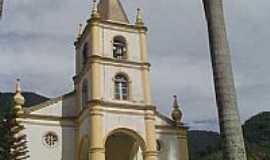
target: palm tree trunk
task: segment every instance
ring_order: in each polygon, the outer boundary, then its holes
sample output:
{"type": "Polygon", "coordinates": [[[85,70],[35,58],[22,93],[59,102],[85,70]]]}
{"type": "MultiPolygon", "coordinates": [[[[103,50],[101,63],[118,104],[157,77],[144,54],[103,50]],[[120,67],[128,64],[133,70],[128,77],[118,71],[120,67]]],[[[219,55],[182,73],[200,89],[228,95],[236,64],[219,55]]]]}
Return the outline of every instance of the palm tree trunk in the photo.
{"type": "Polygon", "coordinates": [[[215,85],[216,99],[218,110],[219,117],[220,131],[222,139],[223,157],[224,160],[246,160],[245,145],[244,146],[243,134],[240,121],[237,105],[236,91],[234,83],[230,51],[227,39],[225,23],[223,8],[223,0],[203,0],[204,7],[207,21],[208,25],[209,39],[213,72],[214,81],[215,85]]]}
{"type": "Polygon", "coordinates": [[[0,20],[1,20],[3,12],[3,7],[4,9],[3,4],[4,3],[3,0],[0,0],[0,20]]]}

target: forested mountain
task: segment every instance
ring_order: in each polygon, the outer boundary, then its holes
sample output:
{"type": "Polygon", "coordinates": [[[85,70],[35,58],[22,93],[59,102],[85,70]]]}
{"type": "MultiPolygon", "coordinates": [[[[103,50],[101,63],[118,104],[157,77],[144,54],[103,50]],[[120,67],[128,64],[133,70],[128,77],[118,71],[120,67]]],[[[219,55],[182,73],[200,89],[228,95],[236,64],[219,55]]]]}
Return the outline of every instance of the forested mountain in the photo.
{"type": "MultiPolygon", "coordinates": [[[[244,123],[243,128],[248,157],[249,160],[270,160],[270,112],[263,112],[252,117],[244,123]]],[[[222,155],[220,142],[220,138],[219,134],[215,132],[203,131],[189,131],[189,142],[190,160],[222,160],[222,155]]]]}
{"type": "MultiPolygon", "coordinates": [[[[37,94],[32,92],[23,92],[22,94],[26,100],[25,103],[24,107],[28,107],[36,105],[48,100],[48,98],[37,94]]],[[[13,107],[13,99],[14,93],[1,93],[0,91],[0,114],[2,114],[8,110],[12,105],[13,107]]]]}

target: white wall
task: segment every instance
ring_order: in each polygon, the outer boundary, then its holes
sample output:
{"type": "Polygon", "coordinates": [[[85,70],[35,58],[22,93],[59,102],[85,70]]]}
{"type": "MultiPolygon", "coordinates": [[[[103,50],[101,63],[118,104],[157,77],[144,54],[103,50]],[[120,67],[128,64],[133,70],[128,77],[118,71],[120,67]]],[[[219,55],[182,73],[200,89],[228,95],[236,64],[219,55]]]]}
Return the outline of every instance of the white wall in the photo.
{"type": "Polygon", "coordinates": [[[105,130],[104,128],[105,134],[106,135],[107,135],[112,131],[119,128],[125,128],[130,129],[138,133],[141,137],[145,139],[145,127],[144,116],[142,115],[123,114],[115,113],[105,113],[104,116],[104,122],[105,130]]]}
{"type": "Polygon", "coordinates": [[[30,152],[29,153],[30,157],[29,160],[74,160],[75,154],[75,144],[74,129],[73,127],[68,125],[66,126],[61,126],[61,123],[56,121],[53,122],[41,120],[32,120],[28,119],[27,121],[22,123],[25,127],[24,133],[27,135],[27,141],[28,141],[27,145],[30,152]],[[48,132],[52,132],[58,135],[58,143],[55,147],[51,148],[46,145],[43,140],[44,134],[45,136],[48,132]]]}
{"type": "MultiPolygon", "coordinates": [[[[157,128],[156,130],[157,134],[157,138],[161,143],[161,150],[162,151],[158,152],[158,159],[161,160],[167,159],[170,160],[179,160],[179,152],[180,150],[179,145],[180,147],[179,141],[177,138],[178,134],[176,128],[175,130],[171,128],[169,129],[165,127],[171,127],[171,124],[164,119],[169,118],[162,115],[156,115],[156,126],[160,126],[159,127],[163,126],[165,128],[157,128]],[[165,117],[160,117],[163,116],[165,117]]],[[[160,114],[162,113],[157,113],[160,114]]]]}
{"type": "Polygon", "coordinates": [[[55,116],[62,117],[60,116],[66,117],[71,116],[75,116],[76,114],[75,97],[75,93],[74,95],[66,96],[65,96],[62,98],[60,98],[50,105],[44,107],[31,113],[32,114],[40,115],[55,116]]]}
{"type": "Polygon", "coordinates": [[[158,132],[157,137],[157,138],[161,143],[161,151],[158,152],[158,160],[179,160],[179,143],[176,135],[170,134],[159,134],[158,132]]]}
{"type": "Polygon", "coordinates": [[[81,121],[81,123],[79,127],[80,137],[81,138],[85,136],[89,136],[88,135],[90,131],[90,122],[88,114],[87,114],[85,118],[81,121]]]}

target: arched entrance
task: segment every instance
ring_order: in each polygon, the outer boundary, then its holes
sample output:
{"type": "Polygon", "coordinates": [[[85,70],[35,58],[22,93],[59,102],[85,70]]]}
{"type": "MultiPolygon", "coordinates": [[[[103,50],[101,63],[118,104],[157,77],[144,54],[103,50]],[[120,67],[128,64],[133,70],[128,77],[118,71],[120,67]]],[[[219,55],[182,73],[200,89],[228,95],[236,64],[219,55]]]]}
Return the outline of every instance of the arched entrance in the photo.
{"type": "Polygon", "coordinates": [[[145,147],[144,142],[141,137],[134,132],[129,130],[124,129],[120,129],[112,132],[107,138],[105,146],[105,152],[106,160],[143,160],[143,151],[145,147]]]}

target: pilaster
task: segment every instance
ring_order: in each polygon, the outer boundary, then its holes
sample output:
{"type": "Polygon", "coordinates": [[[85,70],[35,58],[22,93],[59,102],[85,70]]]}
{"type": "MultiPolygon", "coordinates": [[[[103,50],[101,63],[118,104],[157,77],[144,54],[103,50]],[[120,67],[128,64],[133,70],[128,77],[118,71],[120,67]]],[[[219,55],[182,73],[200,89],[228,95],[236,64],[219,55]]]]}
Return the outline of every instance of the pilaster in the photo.
{"type": "Polygon", "coordinates": [[[80,152],[79,154],[80,141],[79,128],[78,122],[76,122],[75,131],[75,160],[79,160],[80,155],[79,157],[80,152]]]}
{"type": "Polygon", "coordinates": [[[150,81],[149,72],[149,68],[145,68],[142,70],[143,88],[144,96],[144,100],[146,105],[152,105],[152,99],[151,90],[150,81]]]}
{"type": "Polygon", "coordinates": [[[92,62],[91,67],[91,77],[94,77],[91,80],[92,85],[91,86],[92,99],[100,99],[101,97],[101,66],[100,64],[96,62],[92,62]]]}
{"type": "Polygon", "coordinates": [[[140,27],[139,31],[139,35],[140,45],[141,58],[142,62],[146,63],[148,62],[148,58],[147,43],[146,33],[145,29],[141,29],[140,27]]]}
{"type": "Polygon", "coordinates": [[[144,156],[145,160],[157,160],[157,156],[158,156],[156,148],[156,137],[155,124],[155,120],[154,111],[152,110],[148,110],[147,112],[146,110],[145,120],[146,138],[146,150],[144,154],[144,156]]]}
{"type": "MultiPolygon", "coordinates": [[[[151,105],[152,103],[152,97],[151,92],[150,81],[149,74],[150,66],[147,67],[142,70],[143,87],[145,103],[148,105],[151,105]]],[[[141,59],[142,63],[148,63],[148,58],[147,43],[146,32],[147,32],[144,26],[137,26],[139,31],[140,50],[141,55],[141,59]]]]}
{"type": "Polygon", "coordinates": [[[90,146],[89,155],[90,160],[105,160],[105,150],[103,142],[104,133],[103,128],[104,130],[103,119],[103,115],[101,110],[101,106],[96,105],[96,106],[91,107],[90,112],[90,130],[89,137],[90,137],[89,141],[90,146]]]}
{"type": "Polygon", "coordinates": [[[91,19],[87,22],[90,23],[91,29],[91,41],[92,55],[101,55],[101,36],[102,38],[101,33],[101,29],[99,25],[99,19],[91,19]]]}
{"type": "Polygon", "coordinates": [[[188,146],[187,133],[187,129],[185,128],[179,128],[180,132],[179,130],[179,134],[177,138],[178,138],[179,146],[179,154],[180,152],[179,160],[189,160],[188,146]]]}
{"type": "Polygon", "coordinates": [[[80,83],[74,83],[75,87],[75,93],[76,91],[75,97],[76,95],[75,99],[76,97],[76,103],[75,103],[77,107],[76,106],[77,116],[79,114],[81,110],[81,105],[82,107],[81,102],[81,95],[82,97],[81,93],[82,95],[81,90],[80,83]]]}

